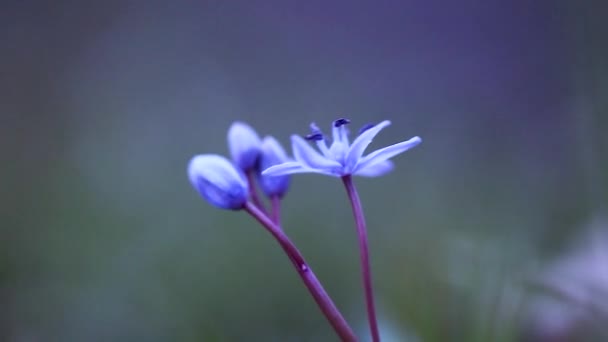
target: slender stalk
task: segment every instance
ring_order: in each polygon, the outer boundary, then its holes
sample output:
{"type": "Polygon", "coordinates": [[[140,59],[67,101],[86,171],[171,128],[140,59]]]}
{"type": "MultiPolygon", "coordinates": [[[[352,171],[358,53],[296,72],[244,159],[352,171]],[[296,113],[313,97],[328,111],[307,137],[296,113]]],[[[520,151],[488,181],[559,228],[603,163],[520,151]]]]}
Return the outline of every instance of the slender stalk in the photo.
{"type": "Polygon", "coordinates": [[[368,246],[368,242],[365,219],[360,199],[351,176],[347,175],[342,177],[352,208],[357,229],[360,252],[360,259],[362,271],[362,276],[369,324],[373,342],[379,342],[380,338],[375,309],[374,297],[373,293],[371,269],[368,246]]]}
{"type": "Polygon", "coordinates": [[[271,217],[274,223],[276,223],[279,227],[280,225],[281,216],[280,213],[281,210],[280,205],[280,198],[277,196],[272,196],[270,200],[271,202],[271,217]]]}
{"type": "Polygon", "coordinates": [[[244,209],[270,232],[287,254],[292,262],[298,273],[319,307],[342,341],[358,341],[356,336],[331,299],[297,248],[289,239],[278,225],[276,224],[253,203],[247,202],[244,209]]]}
{"type": "Polygon", "coordinates": [[[246,175],[249,186],[249,191],[251,198],[252,202],[265,214],[267,213],[266,209],[258,194],[257,188],[255,184],[255,169],[251,169],[246,172],[246,175]]]}

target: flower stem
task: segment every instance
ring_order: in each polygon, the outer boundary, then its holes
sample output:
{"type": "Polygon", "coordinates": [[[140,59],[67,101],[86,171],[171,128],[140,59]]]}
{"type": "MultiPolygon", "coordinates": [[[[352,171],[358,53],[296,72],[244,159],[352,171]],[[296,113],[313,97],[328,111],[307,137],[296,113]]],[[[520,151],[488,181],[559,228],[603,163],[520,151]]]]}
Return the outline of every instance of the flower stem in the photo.
{"type": "Polygon", "coordinates": [[[281,209],[280,204],[280,199],[279,197],[275,195],[270,198],[271,204],[271,215],[272,221],[280,227],[280,223],[281,217],[280,213],[281,209]]]}
{"type": "Polygon", "coordinates": [[[351,176],[347,175],[342,177],[352,208],[357,229],[360,252],[360,259],[362,271],[362,277],[365,295],[368,318],[370,328],[373,342],[379,342],[380,338],[375,309],[370,261],[368,246],[368,242],[365,219],[360,199],[351,176]]]}
{"type": "Polygon", "coordinates": [[[254,205],[255,204],[264,214],[266,213],[266,209],[258,194],[258,192],[255,183],[255,173],[254,169],[249,169],[246,173],[247,180],[249,185],[249,190],[251,199],[254,205]]]}
{"type": "Polygon", "coordinates": [[[357,341],[356,336],[331,299],[297,248],[289,239],[278,225],[276,224],[253,203],[246,202],[244,209],[270,232],[280,245],[289,257],[301,278],[319,307],[342,341],[357,341]]]}

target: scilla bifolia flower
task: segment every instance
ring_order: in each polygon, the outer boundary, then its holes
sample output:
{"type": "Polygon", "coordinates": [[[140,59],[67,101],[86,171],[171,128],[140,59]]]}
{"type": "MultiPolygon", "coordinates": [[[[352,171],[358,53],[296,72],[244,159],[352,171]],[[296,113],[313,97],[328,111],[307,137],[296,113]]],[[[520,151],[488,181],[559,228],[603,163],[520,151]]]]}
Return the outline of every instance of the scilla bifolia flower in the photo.
{"type": "Polygon", "coordinates": [[[188,166],[188,173],[191,184],[209,203],[219,208],[236,210],[243,209],[247,201],[249,192],[248,183],[243,173],[239,170],[228,160],[221,156],[213,154],[206,154],[193,157],[188,166]]]}
{"type": "Polygon", "coordinates": [[[211,154],[198,155],[192,158],[188,166],[189,179],[193,186],[205,199],[218,208],[237,210],[241,209],[249,214],[271,234],[284,250],[301,279],[319,307],[342,341],[355,342],[357,338],[302,255],[283,230],[280,223],[279,204],[281,198],[287,191],[289,179],[286,175],[271,178],[260,174],[261,169],[289,161],[278,141],[267,136],[262,143],[255,131],[245,123],[235,121],[230,128],[228,134],[228,144],[234,164],[222,156],[211,154]],[[268,215],[261,200],[258,198],[255,183],[256,175],[259,184],[272,203],[272,217],[268,215]]]}
{"type": "Polygon", "coordinates": [[[405,141],[385,147],[363,156],[364,151],[380,131],[392,123],[387,120],[383,121],[376,125],[366,125],[361,129],[360,133],[353,143],[349,144],[347,125],[351,121],[347,119],[338,119],[333,122],[332,129],[332,144],[328,147],[324,135],[316,124],[311,124],[311,133],[304,138],[298,135],[291,135],[293,153],[295,160],[271,167],[263,171],[263,175],[282,175],[307,172],[318,173],[339,177],[350,175],[355,175],[371,177],[381,176],[392,170],[393,166],[389,159],[414,147],[421,142],[421,138],[417,136],[405,141]],[[315,141],[321,153],[313,149],[305,140],[315,141]]]}
{"type": "MultiPolygon", "coordinates": [[[[262,153],[261,153],[258,166],[260,171],[264,170],[272,166],[281,164],[289,161],[289,159],[283,148],[277,140],[271,136],[267,136],[263,139],[261,147],[262,153]]],[[[276,176],[269,176],[258,174],[258,181],[263,192],[270,198],[275,197],[282,198],[288,190],[290,180],[288,175],[276,176]]]]}
{"type": "Polygon", "coordinates": [[[392,124],[387,120],[383,121],[376,125],[366,125],[362,127],[357,138],[350,145],[346,126],[351,120],[341,118],[334,121],[332,127],[332,142],[329,148],[323,134],[317,125],[311,124],[311,133],[304,138],[297,135],[291,135],[292,147],[295,160],[272,166],[261,173],[267,176],[283,176],[288,174],[312,172],[333,176],[341,178],[346,189],[352,208],[358,235],[363,286],[372,342],[380,342],[380,337],[376,315],[372,284],[371,266],[369,255],[366,223],[361,202],[351,175],[374,177],[383,175],[392,170],[393,164],[389,159],[414,147],[420,143],[421,139],[417,136],[410,139],[375,151],[363,156],[366,149],[376,135],[384,128],[392,124]],[[321,154],[311,147],[305,140],[315,141],[321,154]]]}
{"type": "Polygon", "coordinates": [[[261,152],[261,141],[254,129],[245,123],[237,121],[230,126],[228,133],[228,143],[231,156],[235,164],[245,172],[247,172],[253,168],[254,168],[261,152]]]}

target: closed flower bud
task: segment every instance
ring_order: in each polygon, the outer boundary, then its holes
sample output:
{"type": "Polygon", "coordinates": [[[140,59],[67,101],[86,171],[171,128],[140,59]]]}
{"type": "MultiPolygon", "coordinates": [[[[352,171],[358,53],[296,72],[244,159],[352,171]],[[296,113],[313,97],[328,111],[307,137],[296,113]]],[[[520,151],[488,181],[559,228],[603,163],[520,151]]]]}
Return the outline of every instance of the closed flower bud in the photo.
{"type": "Polygon", "coordinates": [[[254,129],[245,123],[236,121],[230,127],[228,133],[228,143],[231,156],[235,164],[243,171],[247,171],[255,167],[261,151],[261,141],[254,129]]]}
{"type": "Polygon", "coordinates": [[[281,164],[290,161],[284,150],[278,141],[272,137],[267,136],[262,140],[261,148],[262,152],[259,161],[259,165],[258,181],[263,192],[269,197],[277,196],[282,198],[287,191],[289,186],[290,178],[288,175],[276,176],[271,176],[261,175],[261,171],[266,169],[272,166],[281,164]]]}
{"type": "Polygon", "coordinates": [[[248,198],[248,183],[242,172],[235,167],[229,160],[221,156],[212,154],[194,156],[188,166],[188,173],[190,181],[193,186],[200,194],[204,198],[213,205],[219,208],[237,210],[243,208],[248,198]]]}

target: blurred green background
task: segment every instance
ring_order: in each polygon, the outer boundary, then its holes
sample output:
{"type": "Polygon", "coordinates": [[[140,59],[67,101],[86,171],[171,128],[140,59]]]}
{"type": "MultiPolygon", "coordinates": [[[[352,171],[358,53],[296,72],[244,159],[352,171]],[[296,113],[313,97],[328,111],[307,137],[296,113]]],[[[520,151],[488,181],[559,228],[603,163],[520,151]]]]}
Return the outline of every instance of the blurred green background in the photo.
{"type": "MultiPolygon", "coordinates": [[[[337,339],[274,240],[245,213],[216,210],[199,197],[186,179],[186,163],[198,153],[227,153],[226,131],[233,120],[242,120],[287,145],[289,134],[307,132],[311,120],[326,128],[337,117],[350,117],[353,127],[390,118],[394,124],[379,135],[371,149],[420,135],[424,143],[396,159],[396,171],[379,179],[356,178],[368,220],[373,269],[382,334],[386,341],[540,341],[603,340],[608,313],[608,224],[606,220],[608,97],[606,5],[602,2],[469,0],[459,1],[298,2],[294,1],[210,1],[2,2],[0,13],[0,163],[0,341],[332,341],[337,339]]],[[[348,320],[365,341],[368,335],[359,271],[356,237],[350,209],[340,180],[316,175],[296,175],[284,204],[284,225],[348,320]]]]}

